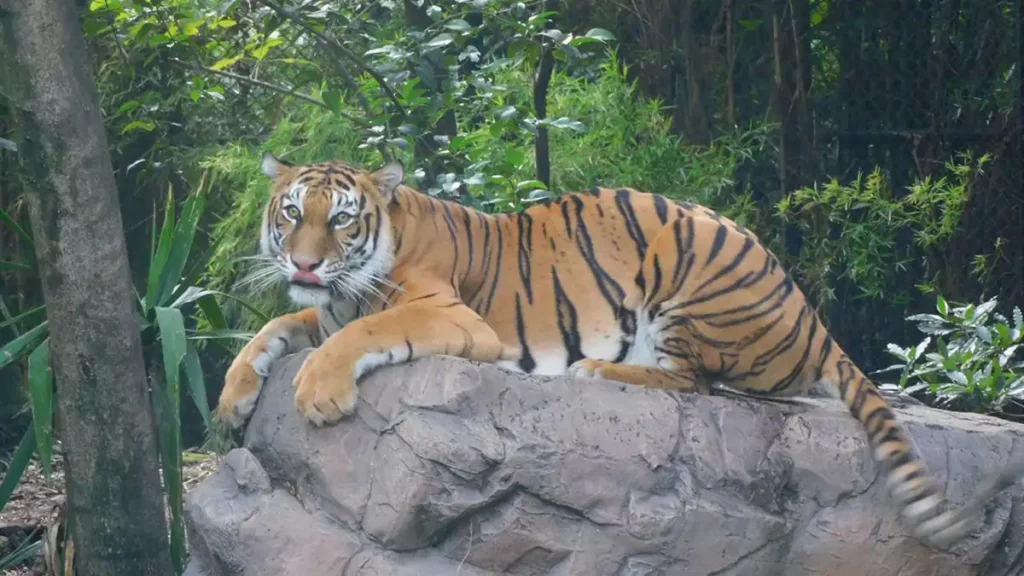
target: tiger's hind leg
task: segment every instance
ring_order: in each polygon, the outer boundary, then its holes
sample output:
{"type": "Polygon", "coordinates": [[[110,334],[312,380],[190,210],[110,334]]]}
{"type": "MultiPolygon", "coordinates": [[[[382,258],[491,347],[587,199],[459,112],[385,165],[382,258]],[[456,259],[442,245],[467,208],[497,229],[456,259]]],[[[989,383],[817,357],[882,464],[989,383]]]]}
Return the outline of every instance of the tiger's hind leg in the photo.
{"type": "Polygon", "coordinates": [[[598,378],[657,389],[675,390],[691,393],[710,394],[710,387],[686,370],[671,371],[663,369],[630,364],[624,364],[588,358],[577,361],[569,367],[567,374],[571,376],[589,378],[598,378]]]}

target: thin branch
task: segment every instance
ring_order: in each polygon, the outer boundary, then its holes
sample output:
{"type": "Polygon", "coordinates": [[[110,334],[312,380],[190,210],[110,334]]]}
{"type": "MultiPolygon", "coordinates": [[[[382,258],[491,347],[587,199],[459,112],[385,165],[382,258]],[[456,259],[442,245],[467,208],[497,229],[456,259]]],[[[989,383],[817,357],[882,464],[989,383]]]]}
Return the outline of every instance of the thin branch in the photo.
{"type": "MultiPolygon", "coordinates": [[[[230,72],[211,68],[206,66],[196,65],[195,67],[201,70],[238,81],[257,86],[279,93],[297,98],[326,109],[331,110],[323,101],[297,91],[297,90],[284,87],[230,72]]],[[[363,127],[371,125],[367,120],[342,111],[335,111],[341,116],[363,127]]]]}
{"type": "MultiPolygon", "coordinates": [[[[392,102],[400,114],[404,117],[408,116],[404,108],[399,102],[397,96],[391,89],[384,78],[369,66],[358,56],[335,39],[327,36],[308,25],[300,15],[289,9],[285,8],[271,0],[256,0],[261,4],[273,10],[280,15],[292,21],[308,33],[314,36],[322,43],[334,49],[348,60],[356,65],[376,80],[381,89],[392,102]]],[[[337,63],[337,68],[347,87],[355,93],[368,115],[373,115],[372,111],[367,100],[358,90],[358,86],[352,76],[344,67],[337,63]]]]}

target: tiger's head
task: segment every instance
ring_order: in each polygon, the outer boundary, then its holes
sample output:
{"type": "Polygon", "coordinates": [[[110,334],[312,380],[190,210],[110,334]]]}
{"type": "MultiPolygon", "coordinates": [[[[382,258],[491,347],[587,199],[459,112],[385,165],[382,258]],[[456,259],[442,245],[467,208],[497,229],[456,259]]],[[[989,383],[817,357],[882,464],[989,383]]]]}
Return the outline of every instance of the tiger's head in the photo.
{"type": "Polygon", "coordinates": [[[374,173],[339,162],[328,162],[305,165],[292,165],[277,158],[268,152],[262,157],[262,170],[272,181],[270,198],[264,212],[261,237],[261,258],[267,265],[256,275],[281,276],[289,283],[289,296],[296,303],[304,306],[323,305],[338,296],[350,300],[360,298],[361,294],[375,290],[374,283],[389,274],[394,254],[388,208],[405,173],[399,162],[390,162],[374,173]]]}

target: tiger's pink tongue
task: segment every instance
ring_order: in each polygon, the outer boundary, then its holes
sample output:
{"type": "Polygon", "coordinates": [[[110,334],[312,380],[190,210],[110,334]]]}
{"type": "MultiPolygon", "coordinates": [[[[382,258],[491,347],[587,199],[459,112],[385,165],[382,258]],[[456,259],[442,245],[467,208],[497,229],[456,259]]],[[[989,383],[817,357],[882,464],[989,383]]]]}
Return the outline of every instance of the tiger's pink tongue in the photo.
{"type": "Polygon", "coordinates": [[[312,272],[306,271],[297,271],[293,273],[292,280],[309,284],[315,284],[322,285],[322,281],[319,276],[312,272]]]}

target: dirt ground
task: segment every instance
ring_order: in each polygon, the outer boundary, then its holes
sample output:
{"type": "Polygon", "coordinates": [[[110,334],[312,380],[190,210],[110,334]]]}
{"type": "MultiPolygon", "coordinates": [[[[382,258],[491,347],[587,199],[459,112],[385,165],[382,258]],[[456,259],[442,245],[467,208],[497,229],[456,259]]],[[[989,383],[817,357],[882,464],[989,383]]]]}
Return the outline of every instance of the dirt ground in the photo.
{"type": "MultiPolygon", "coordinates": [[[[36,459],[31,462],[9,502],[0,513],[0,561],[27,538],[37,540],[50,528],[56,526],[65,501],[63,462],[58,454],[59,446],[55,446],[55,453],[51,478],[47,482],[40,464],[36,459]]],[[[216,470],[218,460],[215,455],[189,451],[183,456],[182,469],[184,488],[187,492],[204,478],[216,470]]],[[[21,566],[0,571],[0,576],[46,576],[45,565],[41,554],[21,566]]],[[[1,462],[0,469],[6,471],[6,462],[1,462]]]]}

